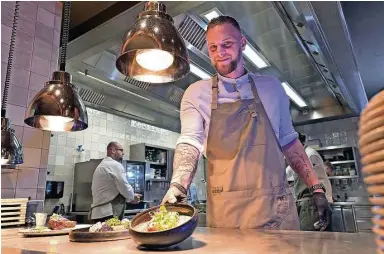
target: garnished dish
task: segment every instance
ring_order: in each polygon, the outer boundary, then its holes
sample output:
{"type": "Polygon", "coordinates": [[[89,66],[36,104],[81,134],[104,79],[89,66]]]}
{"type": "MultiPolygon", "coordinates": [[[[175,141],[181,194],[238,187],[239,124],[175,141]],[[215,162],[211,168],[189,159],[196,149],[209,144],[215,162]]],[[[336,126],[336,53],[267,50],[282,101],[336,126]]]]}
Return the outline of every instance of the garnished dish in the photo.
{"type": "Polygon", "coordinates": [[[191,219],[191,216],[181,215],[177,212],[167,211],[166,207],[164,206],[160,206],[159,209],[154,212],[150,212],[151,219],[150,221],[142,223],[133,228],[136,230],[142,232],[154,232],[168,230],[176,227],[179,226],[190,219],[191,219]]]}
{"type": "Polygon", "coordinates": [[[105,222],[99,222],[95,224],[90,227],[89,232],[106,232],[111,231],[128,230],[130,225],[130,221],[127,219],[120,220],[116,217],[110,219],[105,222]]]}
{"type": "Polygon", "coordinates": [[[103,222],[99,222],[95,224],[90,227],[76,230],[72,230],[69,234],[70,241],[79,242],[98,242],[119,240],[126,239],[130,238],[129,230],[130,224],[130,220],[126,219],[120,220],[116,217],[115,217],[103,222]]]}
{"type": "Polygon", "coordinates": [[[73,228],[77,225],[76,221],[72,221],[65,218],[60,215],[53,213],[48,222],[48,228],[52,230],[60,230],[73,228]]]}

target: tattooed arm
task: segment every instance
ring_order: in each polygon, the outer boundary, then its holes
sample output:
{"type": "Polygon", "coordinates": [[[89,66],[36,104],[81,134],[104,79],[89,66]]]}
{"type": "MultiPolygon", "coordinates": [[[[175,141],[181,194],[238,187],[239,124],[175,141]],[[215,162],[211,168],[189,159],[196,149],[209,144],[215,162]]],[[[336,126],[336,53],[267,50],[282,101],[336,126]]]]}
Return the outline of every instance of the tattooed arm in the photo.
{"type": "Polygon", "coordinates": [[[191,183],[196,172],[200,151],[193,146],[185,143],[181,143],[176,146],[173,167],[174,169],[170,187],[163,199],[162,204],[167,202],[172,203],[178,202],[187,203],[187,191],[191,183]]]}
{"type": "MultiPolygon", "coordinates": [[[[308,187],[312,186],[319,183],[318,177],[312,167],[312,165],[305,151],[303,146],[300,141],[297,139],[287,145],[283,147],[283,152],[288,162],[291,167],[300,177],[308,187]]],[[[324,192],[320,189],[314,192],[324,192]]]]}
{"type": "Polygon", "coordinates": [[[199,157],[199,150],[193,146],[185,143],[181,143],[176,146],[173,165],[174,172],[172,177],[171,184],[176,183],[182,185],[188,191],[189,186],[192,181],[196,171],[199,157]]]}

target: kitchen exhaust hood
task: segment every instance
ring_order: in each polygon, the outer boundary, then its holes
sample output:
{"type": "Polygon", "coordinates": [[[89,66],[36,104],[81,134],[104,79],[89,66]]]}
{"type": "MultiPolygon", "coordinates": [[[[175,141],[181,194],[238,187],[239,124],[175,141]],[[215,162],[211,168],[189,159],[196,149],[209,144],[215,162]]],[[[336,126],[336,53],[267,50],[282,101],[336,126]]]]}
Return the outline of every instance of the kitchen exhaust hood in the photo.
{"type": "MultiPolygon", "coordinates": [[[[364,99],[358,90],[353,90],[350,84],[351,75],[343,70],[353,67],[353,58],[352,65],[344,65],[340,57],[333,57],[336,53],[323,45],[334,46],[331,42],[319,37],[321,28],[322,33],[328,31],[323,17],[315,27],[310,21],[327,14],[326,10],[320,10],[316,4],[308,2],[219,2],[182,1],[178,2],[165,2],[169,13],[173,17],[175,26],[186,44],[192,65],[190,73],[182,79],[165,85],[158,85],[131,79],[120,74],[114,66],[121,38],[126,31],[120,24],[124,23],[126,27],[134,23],[134,18],[142,9],[142,2],[70,43],[69,47],[72,57],[68,60],[75,82],[83,85],[84,89],[94,91],[106,97],[100,105],[93,106],[107,108],[111,111],[127,112],[151,124],[175,131],[180,131],[179,113],[178,111],[183,94],[189,85],[201,79],[208,78],[217,72],[210,64],[205,39],[205,31],[208,20],[204,15],[215,9],[221,13],[235,17],[238,21],[250,45],[267,66],[254,63],[245,56],[245,66],[248,71],[275,76],[290,86],[308,105],[303,108],[291,102],[291,112],[294,123],[298,124],[325,119],[341,117],[358,114],[364,105],[364,99]],[[87,72],[89,75],[108,83],[108,85],[75,72],[87,72]],[[131,93],[150,99],[150,102],[131,93]],[[86,41],[93,44],[85,46],[86,41]],[[132,103],[132,111],[128,110],[132,103]],[[110,36],[103,34],[108,32],[110,36]],[[155,117],[151,117],[152,112],[155,117]]],[[[332,11],[329,18],[341,27],[339,11],[332,11]]],[[[361,87],[356,78],[352,80],[357,87],[361,87]]],[[[358,70],[350,69],[356,71],[353,77],[358,77],[358,70]]]]}

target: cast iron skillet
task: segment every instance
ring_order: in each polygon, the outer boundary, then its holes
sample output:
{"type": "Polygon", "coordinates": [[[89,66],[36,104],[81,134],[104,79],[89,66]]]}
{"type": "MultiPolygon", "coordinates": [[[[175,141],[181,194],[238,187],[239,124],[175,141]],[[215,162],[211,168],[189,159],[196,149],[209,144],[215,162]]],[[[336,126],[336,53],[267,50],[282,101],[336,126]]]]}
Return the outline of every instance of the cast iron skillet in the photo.
{"type": "Polygon", "coordinates": [[[144,232],[136,231],[134,228],[141,223],[149,221],[151,218],[149,213],[159,209],[160,206],[153,207],[142,212],[137,215],[132,219],[129,231],[132,238],[140,247],[148,248],[152,249],[168,247],[179,243],[191,236],[195,229],[197,225],[198,221],[198,214],[196,209],[192,206],[185,204],[166,204],[165,206],[168,211],[178,212],[181,215],[186,215],[191,217],[190,219],[179,226],[171,229],[162,231],[154,232],[144,232]]]}

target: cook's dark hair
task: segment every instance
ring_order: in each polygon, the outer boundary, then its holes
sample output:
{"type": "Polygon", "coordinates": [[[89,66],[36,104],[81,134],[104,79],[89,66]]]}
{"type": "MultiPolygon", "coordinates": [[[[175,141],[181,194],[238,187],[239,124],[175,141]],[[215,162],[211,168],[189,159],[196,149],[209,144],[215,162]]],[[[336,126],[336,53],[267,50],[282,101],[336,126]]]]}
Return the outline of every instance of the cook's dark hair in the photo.
{"type": "Polygon", "coordinates": [[[208,24],[207,28],[207,32],[212,28],[216,26],[225,24],[229,24],[233,25],[241,34],[241,31],[239,23],[233,17],[229,16],[222,15],[212,19],[208,24]]]}
{"type": "Polygon", "coordinates": [[[306,141],[306,135],[302,133],[297,133],[299,134],[299,138],[300,142],[304,145],[306,141]]]}

